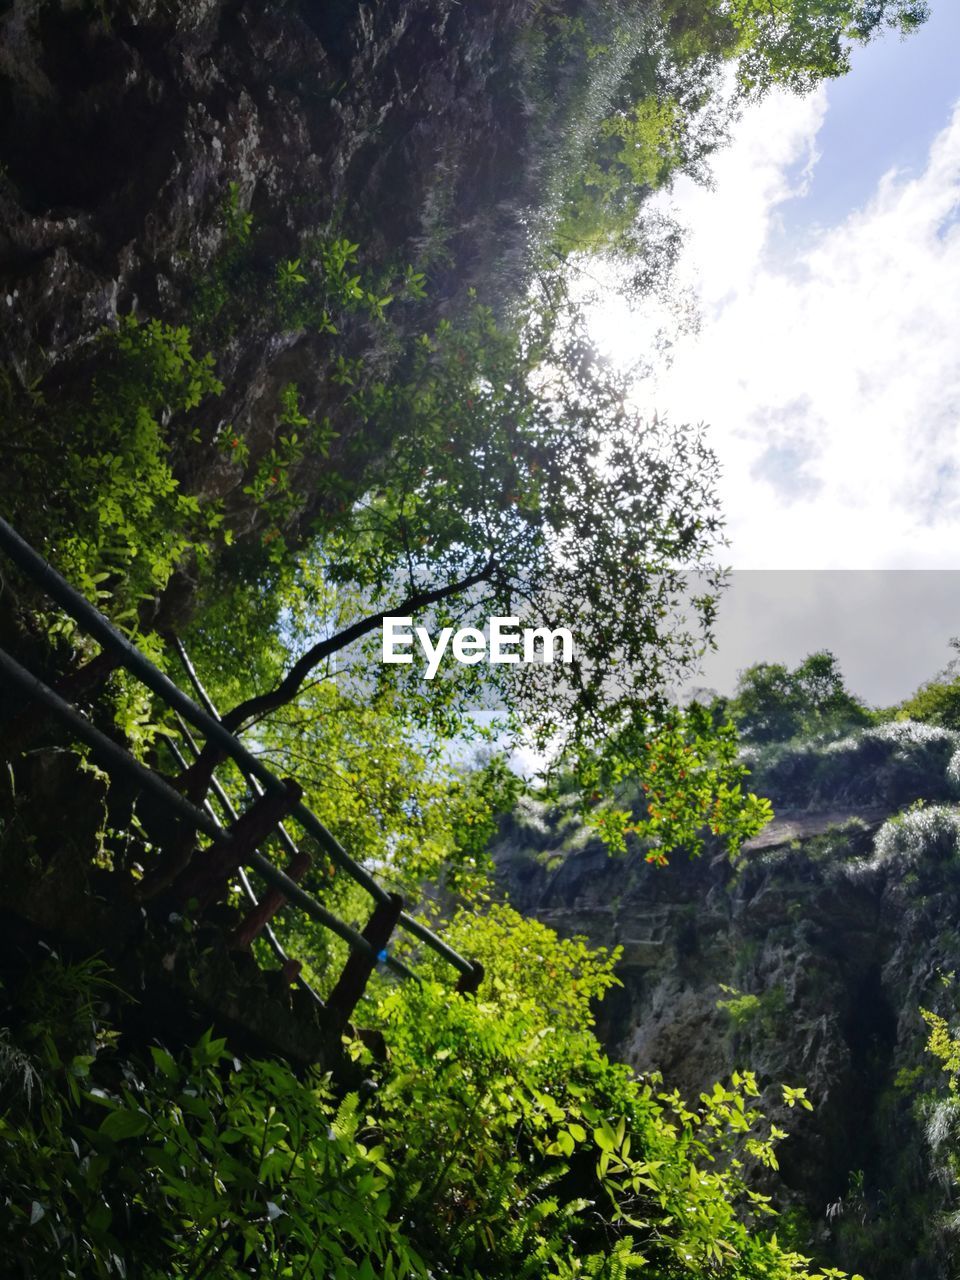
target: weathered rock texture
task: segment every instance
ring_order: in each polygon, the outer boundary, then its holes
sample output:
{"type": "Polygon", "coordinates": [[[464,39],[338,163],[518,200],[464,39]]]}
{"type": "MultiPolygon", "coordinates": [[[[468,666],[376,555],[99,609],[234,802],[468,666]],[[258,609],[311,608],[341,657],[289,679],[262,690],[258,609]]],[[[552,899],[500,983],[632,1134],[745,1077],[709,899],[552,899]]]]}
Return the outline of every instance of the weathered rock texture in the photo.
{"type": "Polygon", "coordinates": [[[770,1187],[800,1230],[800,1242],[875,1280],[932,1280],[954,1274],[942,1227],[945,1204],[917,1102],[921,1067],[932,1084],[938,1074],[924,1054],[925,1029],[918,1009],[937,1000],[941,974],[956,969],[960,958],[960,857],[954,848],[900,860],[873,851],[881,810],[783,814],[748,853],[738,872],[718,850],[693,863],[679,856],[665,870],[647,864],[640,853],[614,860],[570,816],[533,809],[518,813],[495,850],[501,883],[515,905],[567,935],[584,934],[593,944],[623,948],[618,973],[622,982],[599,1009],[599,1031],[611,1053],[643,1072],[656,1070],[692,1097],[738,1067],[756,1070],[773,1114],[792,1134],[781,1149],[781,1183],[770,1187]],[[780,1082],[806,1085],[817,1110],[797,1115],[778,1104],[780,1082]]]}
{"type": "MultiPolygon", "coordinates": [[[[406,333],[421,333],[462,306],[469,290],[499,307],[523,290],[531,228],[548,195],[545,174],[570,96],[563,67],[539,68],[530,0],[395,0],[371,5],[348,0],[129,0],[0,0],[0,392],[36,387],[54,408],[70,388],[89,386],[98,360],[95,335],[127,313],[189,326],[200,351],[212,348],[224,389],[182,433],[171,427],[177,476],[185,491],[221,503],[240,547],[255,547],[271,521],[244,490],[254,467],[280,435],[280,390],[294,382],[303,412],[315,422],[333,413],[337,430],[328,453],[303,458],[293,484],[302,499],[283,531],[294,543],[332,503],[323,472],[352,492],[389,452],[390,439],[372,440],[369,423],[336,414],[344,393],[329,378],[335,355],[362,356],[372,378],[390,375],[406,333]],[[359,314],[339,318],[336,345],[316,332],[280,322],[269,306],[281,261],[297,260],[331,235],[359,243],[363,278],[388,290],[407,266],[425,274],[426,298],[398,298],[390,308],[388,331],[359,314]],[[252,247],[227,281],[217,276],[231,245],[230,199],[236,216],[252,215],[252,247]],[[245,471],[226,458],[216,439],[226,423],[247,441],[252,459],[245,471]],[[211,290],[231,294],[229,315],[211,323],[211,290]]],[[[189,609],[191,583],[175,579],[168,591],[168,612],[189,609]]]]}
{"type": "Polygon", "coordinates": [[[336,225],[354,229],[376,261],[398,254],[423,257],[432,232],[446,239],[426,256],[449,263],[448,280],[436,269],[432,282],[443,298],[502,258],[502,238],[515,225],[526,197],[524,103],[495,85],[515,78],[515,45],[526,6],[521,0],[466,6],[443,0],[375,5],[328,3],[259,4],[220,0],[197,4],[130,3],[104,21],[95,4],[55,5],[16,0],[0,14],[0,150],[4,163],[0,201],[0,256],[5,286],[3,339],[7,354],[24,370],[60,360],[118,313],[135,307],[183,319],[196,276],[214,259],[225,233],[221,211],[230,182],[237,183],[241,203],[270,234],[277,257],[295,252],[302,235],[336,225]]]}

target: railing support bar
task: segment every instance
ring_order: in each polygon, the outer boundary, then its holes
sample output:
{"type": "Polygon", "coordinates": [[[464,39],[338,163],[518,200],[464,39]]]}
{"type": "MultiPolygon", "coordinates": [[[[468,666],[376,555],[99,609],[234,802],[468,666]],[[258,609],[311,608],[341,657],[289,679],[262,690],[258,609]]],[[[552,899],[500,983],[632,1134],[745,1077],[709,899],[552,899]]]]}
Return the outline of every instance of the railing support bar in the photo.
{"type": "MultiPolygon", "coordinates": [[[[129,777],[142,789],[150,792],[187,824],[217,840],[226,836],[227,832],[213,817],[194,806],[166,782],[137,761],[124,749],[100,731],[4,651],[0,649],[0,677],[48,709],[70,728],[74,735],[89,746],[106,764],[129,777]]],[[[341,937],[352,949],[364,954],[372,954],[370,945],[364,937],[324,908],[257,850],[248,857],[248,862],[266,882],[279,890],[308,915],[341,937]]]]}
{"type": "MultiPolygon", "coordinates": [[[[104,647],[119,654],[122,662],[145,685],[219,746],[222,750],[261,782],[268,791],[283,791],[283,783],[230,733],[220,721],[201,708],[148,659],[19,535],[7,521],[0,517],[0,548],[56,602],[104,647]]],[[[336,863],[342,866],[378,902],[386,902],[391,896],[364,868],[354,861],[325,826],[300,801],[291,813],[336,863]]],[[[462,974],[472,974],[473,966],[426,927],[403,912],[399,919],[400,926],[436,951],[462,974]]],[[[272,872],[277,869],[267,862],[272,872]]]]}
{"type": "Polygon", "coordinates": [[[177,878],[173,886],[174,895],[182,904],[195,898],[203,910],[226,895],[230,880],[237,870],[273,832],[278,822],[302,794],[301,786],[292,780],[285,780],[288,792],[286,797],[273,793],[260,797],[232,824],[223,837],[199,855],[195,853],[189,864],[177,878]]]}
{"type": "MultiPolygon", "coordinates": [[[[269,946],[280,963],[282,968],[293,963],[280,942],[268,921],[262,930],[269,946]]],[[[240,865],[237,869],[238,879],[247,898],[253,908],[258,908],[260,901],[244,868],[240,865]]],[[[237,818],[237,812],[219,783],[214,778],[212,789],[225,814],[234,822],[237,818]]],[[[187,761],[172,737],[166,737],[166,744],[182,772],[187,766],[187,761]]],[[[298,973],[296,980],[321,1009],[325,1004],[312,986],[298,973]]],[[[186,741],[195,756],[200,752],[179,713],[175,713],[186,741]]],[[[216,818],[211,803],[208,799],[203,806],[210,816],[216,818]]],[[[273,888],[269,893],[278,893],[273,888]]]]}
{"type": "Polygon", "coordinates": [[[402,899],[399,895],[391,894],[388,902],[377,904],[363,932],[364,938],[369,942],[372,954],[362,955],[356,952],[351,953],[337,982],[326,1003],[331,1030],[335,1033],[342,1032],[364,992],[370,976],[378,962],[384,963],[387,958],[386,949],[402,911],[402,899]]]}

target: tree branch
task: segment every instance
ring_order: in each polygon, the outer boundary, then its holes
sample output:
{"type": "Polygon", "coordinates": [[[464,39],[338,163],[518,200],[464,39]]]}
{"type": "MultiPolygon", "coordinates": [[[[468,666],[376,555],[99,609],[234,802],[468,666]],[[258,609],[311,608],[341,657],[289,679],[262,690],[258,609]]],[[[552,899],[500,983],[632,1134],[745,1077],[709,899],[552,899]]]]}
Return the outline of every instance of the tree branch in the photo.
{"type": "Polygon", "coordinates": [[[222,718],[223,725],[233,732],[254,716],[259,717],[292,701],[315,666],[328,657],[378,628],[387,616],[410,615],[462,592],[479,583],[488,580],[497,566],[492,559],[480,571],[440,588],[413,594],[393,609],[368,616],[332,636],[315,644],[302,655],[273,690],[246,700],[236,706],[222,718]]]}
{"type": "MultiPolygon", "coordinates": [[[[221,723],[234,734],[254,718],[258,719],[292,701],[311,672],[320,662],[381,626],[385,616],[412,615],[423,609],[459,594],[482,582],[491,580],[497,569],[496,560],[492,556],[481,570],[442,587],[412,594],[395,607],[364,618],[312,646],[294,664],[274,689],[241,702],[221,717],[221,723]]],[[[213,771],[224,757],[220,748],[208,741],[197,759],[179,780],[190,797],[197,798],[206,794],[213,771]]]]}

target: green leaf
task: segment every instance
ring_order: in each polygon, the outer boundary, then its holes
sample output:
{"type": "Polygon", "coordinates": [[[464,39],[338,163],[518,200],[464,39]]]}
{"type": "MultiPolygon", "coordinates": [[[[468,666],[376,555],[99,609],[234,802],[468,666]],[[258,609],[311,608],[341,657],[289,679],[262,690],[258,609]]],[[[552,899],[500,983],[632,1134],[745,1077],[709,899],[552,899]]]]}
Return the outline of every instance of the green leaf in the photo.
{"type": "Polygon", "coordinates": [[[175,1080],[179,1075],[179,1069],[173,1057],[167,1051],[155,1046],[151,1046],[150,1051],[155,1065],[168,1079],[175,1080]]]}
{"type": "Polygon", "coordinates": [[[614,1132],[608,1123],[604,1120],[601,1125],[593,1130],[593,1137],[601,1151],[608,1152],[612,1152],[616,1145],[614,1132]]]}
{"type": "Polygon", "coordinates": [[[133,1137],[139,1136],[146,1132],[151,1123],[151,1118],[144,1112],[137,1110],[130,1110],[124,1109],[112,1112],[105,1118],[100,1127],[100,1132],[105,1136],[115,1141],[119,1141],[133,1137]]]}

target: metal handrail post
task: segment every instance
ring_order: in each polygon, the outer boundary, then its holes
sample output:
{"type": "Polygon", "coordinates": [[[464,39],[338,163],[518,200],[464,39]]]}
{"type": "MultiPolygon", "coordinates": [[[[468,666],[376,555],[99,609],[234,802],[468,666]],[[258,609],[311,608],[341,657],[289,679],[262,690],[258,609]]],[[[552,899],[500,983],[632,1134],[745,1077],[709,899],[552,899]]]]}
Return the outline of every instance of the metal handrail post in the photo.
{"type": "MultiPolygon", "coordinates": [[[[199,706],[143,654],[116,627],[24,540],[6,520],[0,517],[0,545],[19,568],[41,586],[44,591],[106,648],[118,654],[124,666],[168,705],[181,712],[186,719],[272,792],[284,791],[283,783],[219,721],[199,706]]],[[[378,902],[390,902],[390,895],[365,869],[353,860],[327,828],[301,801],[290,811],[300,824],[338,864],[378,902]]],[[[474,966],[425,926],[403,911],[399,920],[401,927],[428,945],[462,974],[473,974],[474,966]]],[[[264,859],[271,871],[282,874],[264,859]]],[[[289,885],[302,893],[290,880],[289,885]]]]}

